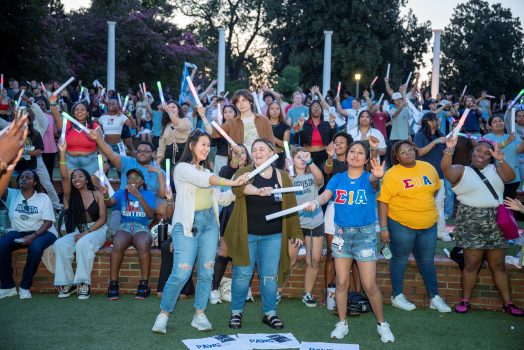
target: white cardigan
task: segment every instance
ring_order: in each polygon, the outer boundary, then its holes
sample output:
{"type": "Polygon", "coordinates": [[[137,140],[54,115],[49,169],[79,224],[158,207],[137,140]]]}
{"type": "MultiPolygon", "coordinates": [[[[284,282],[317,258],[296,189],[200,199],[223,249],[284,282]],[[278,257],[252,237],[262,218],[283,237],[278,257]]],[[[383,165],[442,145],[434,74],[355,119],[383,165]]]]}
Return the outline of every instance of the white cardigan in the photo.
{"type": "MultiPolygon", "coordinates": [[[[211,187],[209,180],[214,174],[207,169],[203,171],[196,168],[194,164],[186,163],[179,163],[174,167],[173,177],[176,190],[175,210],[172,221],[173,226],[177,223],[182,224],[184,231],[184,235],[188,237],[193,237],[192,230],[194,220],[196,187],[205,188],[211,187]]],[[[216,186],[213,190],[212,198],[213,208],[218,225],[219,223],[219,211],[218,206],[228,206],[235,198],[231,190],[222,193],[216,186]]],[[[220,238],[218,233],[217,240],[220,238]]]]}

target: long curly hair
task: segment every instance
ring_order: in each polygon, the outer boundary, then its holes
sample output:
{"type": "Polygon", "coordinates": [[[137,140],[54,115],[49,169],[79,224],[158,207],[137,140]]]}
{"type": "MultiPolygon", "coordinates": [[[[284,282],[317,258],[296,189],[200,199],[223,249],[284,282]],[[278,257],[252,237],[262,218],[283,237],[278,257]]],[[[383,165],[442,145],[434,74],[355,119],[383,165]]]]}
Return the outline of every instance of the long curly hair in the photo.
{"type": "Polygon", "coordinates": [[[68,213],[65,218],[65,226],[68,233],[75,231],[77,223],[87,223],[86,213],[86,209],[84,205],[80,191],[73,185],[73,175],[78,171],[82,172],[85,177],[87,182],[86,186],[89,191],[96,191],[90,175],[84,168],[79,168],[74,170],[71,174],[70,181],[71,191],[68,203],[68,213]]]}

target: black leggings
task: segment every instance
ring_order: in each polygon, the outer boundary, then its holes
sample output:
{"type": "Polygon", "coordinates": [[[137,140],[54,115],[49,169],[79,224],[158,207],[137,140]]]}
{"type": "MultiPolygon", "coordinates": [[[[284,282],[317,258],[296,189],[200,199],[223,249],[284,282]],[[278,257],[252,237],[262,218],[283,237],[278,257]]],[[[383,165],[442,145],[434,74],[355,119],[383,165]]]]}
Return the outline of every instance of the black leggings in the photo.
{"type": "MultiPolygon", "coordinates": [[[[164,287],[173,269],[173,254],[170,250],[170,245],[173,239],[169,238],[161,244],[161,264],[160,271],[157,288],[157,292],[159,293],[163,292],[164,287]]],[[[193,281],[191,276],[186,283],[182,289],[180,293],[186,295],[186,296],[194,294],[194,286],[193,281]]]]}
{"type": "Polygon", "coordinates": [[[212,290],[216,290],[220,287],[220,283],[223,277],[228,264],[228,263],[233,260],[229,257],[225,257],[218,255],[217,255],[214,268],[214,272],[212,284],[212,290]]]}

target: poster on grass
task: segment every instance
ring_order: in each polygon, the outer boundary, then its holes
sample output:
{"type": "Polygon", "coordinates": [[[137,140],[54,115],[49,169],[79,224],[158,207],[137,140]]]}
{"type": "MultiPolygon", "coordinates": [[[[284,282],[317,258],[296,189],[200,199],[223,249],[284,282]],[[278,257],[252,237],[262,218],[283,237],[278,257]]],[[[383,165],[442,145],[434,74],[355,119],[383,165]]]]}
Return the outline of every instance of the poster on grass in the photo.
{"type": "Polygon", "coordinates": [[[237,336],[233,335],[216,335],[211,337],[196,339],[187,339],[182,341],[186,346],[190,350],[204,350],[209,349],[232,350],[236,350],[243,349],[250,350],[254,348],[240,340],[237,336]]]}
{"type": "Polygon", "coordinates": [[[302,342],[301,345],[300,350],[359,350],[359,345],[357,344],[346,344],[334,343],[312,342],[302,342]]]}
{"type": "Polygon", "coordinates": [[[288,333],[268,334],[259,333],[257,334],[236,334],[246,345],[250,345],[254,349],[296,349],[300,348],[300,344],[297,340],[292,333],[288,333]]]}

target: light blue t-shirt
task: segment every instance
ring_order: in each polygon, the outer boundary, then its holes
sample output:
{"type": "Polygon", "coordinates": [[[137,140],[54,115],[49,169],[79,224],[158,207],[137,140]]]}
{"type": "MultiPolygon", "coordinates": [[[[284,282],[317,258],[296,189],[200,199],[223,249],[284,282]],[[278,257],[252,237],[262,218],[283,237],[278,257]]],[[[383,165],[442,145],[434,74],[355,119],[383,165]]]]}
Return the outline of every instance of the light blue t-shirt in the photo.
{"type": "MultiPolygon", "coordinates": [[[[147,227],[150,219],[147,216],[140,202],[136,197],[129,193],[126,199],[125,190],[117,190],[113,197],[116,201],[116,202],[112,209],[120,211],[121,215],[121,223],[138,223],[147,227]]],[[[146,202],[153,210],[156,208],[154,195],[150,191],[144,190],[140,190],[140,193],[146,202]]]]}
{"type": "MultiPolygon", "coordinates": [[[[520,182],[520,175],[517,148],[521,141],[517,136],[512,142],[502,149],[505,157],[505,161],[511,166],[515,173],[515,179],[510,183],[520,182]]],[[[489,134],[482,136],[486,139],[493,141],[497,143],[501,143],[506,140],[509,136],[508,134],[498,135],[492,134],[494,133],[489,133],[489,134]]]]}
{"type": "Polygon", "coordinates": [[[298,122],[298,119],[302,116],[307,119],[309,114],[309,110],[307,106],[301,105],[303,106],[295,107],[296,106],[291,107],[288,111],[288,116],[292,121],[293,125],[298,122]]]}
{"type": "Polygon", "coordinates": [[[351,179],[346,172],[336,174],[329,182],[326,189],[332,191],[332,199],[334,203],[335,214],[334,221],[337,226],[344,227],[363,227],[375,223],[376,219],[376,214],[375,210],[377,190],[374,189],[369,181],[370,173],[365,170],[360,177],[356,179],[351,179]]]}
{"type": "MultiPolygon", "coordinates": [[[[302,186],[304,191],[295,192],[297,204],[302,204],[311,201],[315,200],[318,196],[318,192],[321,186],[319,186],[315,183],[315,179],[312,173],[305,174],[297,175],[293,180],[293,186],[302,186]]],[[[322,208],[318,208],[315,210],[310,212],[304,211],[299,212],[300,223],[302,228],[313,229],[319,226],[323,223],[323,215],[322,208]]]]}
{"type": "MultiPolygon", "coordinates": [[[[120,190],[125,190],[127,183],[127,178],[126,174],[128,170],[137,168],[141,171],[144,176],[144,182],[146,185],[148,191],[152,192],[155,197],[158,196],[159,187],[160,187],[157,173],[148,171],[147,167],[139,164],[136,158],[125,156],[121,156],[121,183],[120,190]]],[[[165,172],[162,170],[163,173],[165,177],[165,172]]]]}

